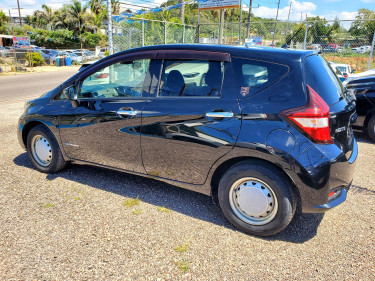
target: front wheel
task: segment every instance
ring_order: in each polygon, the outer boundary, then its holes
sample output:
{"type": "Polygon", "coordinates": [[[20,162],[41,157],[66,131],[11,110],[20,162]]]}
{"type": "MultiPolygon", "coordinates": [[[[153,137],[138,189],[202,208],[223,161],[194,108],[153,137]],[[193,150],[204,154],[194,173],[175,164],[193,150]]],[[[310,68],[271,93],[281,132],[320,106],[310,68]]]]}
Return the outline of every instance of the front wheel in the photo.
{"type": "Polygon", "coordinates": [[[296,200],[289,181],[278,169],[267,163],[255,161],[246,161],[233,166],[222,178],[219,183],[218,196],[221,209],[228,220],[237,228],[249,234],[261,236],[269,236],[278,233],[287,227],[294,215],[296,208],[296,200]]]}
{"type": "Polygon", "coordinates": [[[27,137],[27,151],[32,163],[37,170],[44,173],[53,173],[57,172],[61,170],[65,167],[67,163],[64,159],[57,141],[51,131],[46,127],[42,125],[38,125],[31,129],[27,137]]]}

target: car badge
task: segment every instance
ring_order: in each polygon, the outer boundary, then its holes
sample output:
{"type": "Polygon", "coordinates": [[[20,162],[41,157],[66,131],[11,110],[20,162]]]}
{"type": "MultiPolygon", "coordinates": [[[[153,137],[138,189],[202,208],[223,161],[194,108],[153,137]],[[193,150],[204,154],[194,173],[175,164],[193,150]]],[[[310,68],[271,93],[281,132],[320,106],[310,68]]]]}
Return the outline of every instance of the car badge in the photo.
{"type": "Polygon", "coordinates": [[[241,87],[241,91],[240,92],[243,97],[247,96],[249,93],[249,91],[250,87],[241,87]]]}

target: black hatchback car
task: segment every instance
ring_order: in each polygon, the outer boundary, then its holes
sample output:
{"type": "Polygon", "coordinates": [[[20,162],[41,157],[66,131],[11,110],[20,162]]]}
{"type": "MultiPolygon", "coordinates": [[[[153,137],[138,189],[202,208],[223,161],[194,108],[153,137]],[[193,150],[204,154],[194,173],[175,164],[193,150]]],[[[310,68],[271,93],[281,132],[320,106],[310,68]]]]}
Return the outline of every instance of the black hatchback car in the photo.
{"type": "Polygon", "coordinates": [[[365,133],[375,142],[375,75],[372,76],[354,79],[347,82],[346,85],[347,89],[354,90],[356,98],[356,107],[358,116],[357,121],[353,126],[353,128],[358,129],[365,133]]]}
{"type": "Polygon", "coordinates": [[[155,178],[211,196],[218,202],[226,218],[239,229],[250,234],[263,236],[272,235],[282,230],[290,223],[298,205],[305,212],[324,212],[345,201],[353,176],[358,151],[351,125],[356,120],[355,105],[345,93],[340,82],[322,57],[312,51],[299,51],[265,48],[241,48],[222,46],[180,45],[146,47],[118,53],[103,59],[76,74],[58,87],[39,98],[28,102],[24,114],[20,117],[18,135],[20,143],[26,149],[35,168],[41,172],[52,173],[59,171],[69,162],[91,164],[155,178]]]}

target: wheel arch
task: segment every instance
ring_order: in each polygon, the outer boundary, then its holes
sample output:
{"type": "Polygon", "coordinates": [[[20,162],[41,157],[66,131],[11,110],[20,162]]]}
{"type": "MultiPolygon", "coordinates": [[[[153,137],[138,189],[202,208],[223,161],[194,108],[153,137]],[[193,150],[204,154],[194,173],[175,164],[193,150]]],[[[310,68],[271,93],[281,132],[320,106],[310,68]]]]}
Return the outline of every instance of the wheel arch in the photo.
{"type": "Polygon", "coordinates": [[[27,137],[31,129],[39,125],[43,125],[47,128],[49,127],[44,123],[42,121],[36,120],[32,120],[25,124],[22,130],[22,140],[25,147],[27,147],[27,137]]]}
{"type": "Polygon", "coordinates": [[[365,119],[362,130],[365,134],[367,134],[367,130],[368,124],[370,120],[374,115],[375,117],[375,109],[373,109],[369,111],[366,116],[365,119]]]}
{"type": "Polygon", "coordinates": [[[237,157],[229,159],[220,164],[215,170],[211,178],[211,185],[210,183],[211,191],[211,195],[215,203],[218,204],[218,188],[220,180],[223,175],[225,171],[237,164],[246,161],[254,161],[260,163],[258,164],[265,163],[275,168],[289,180],[291,184],[292,190],[297,199],[297,210],[300,210],[301,206],[301,199],[299,190],[295,182],[291,176],[281,167],[273,162],[268,161],[261,158],[248,156],[242,157],[237,157]]]}

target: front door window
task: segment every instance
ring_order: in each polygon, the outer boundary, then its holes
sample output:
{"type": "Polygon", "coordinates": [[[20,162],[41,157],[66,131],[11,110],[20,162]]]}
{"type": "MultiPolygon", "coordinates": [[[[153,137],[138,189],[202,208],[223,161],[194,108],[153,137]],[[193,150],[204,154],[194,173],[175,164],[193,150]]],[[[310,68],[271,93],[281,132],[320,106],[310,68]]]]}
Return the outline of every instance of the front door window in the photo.
{"type": "Polygon", "coordinates": [[[80,99],[107,98],[140,97],[142,93],[143,86],[150,61],[149,59],[141,59],[139,60],[129,61],[116,63],[104,68],[85,78],[82,83],[80,91],[78,96],[80,99]]]}

